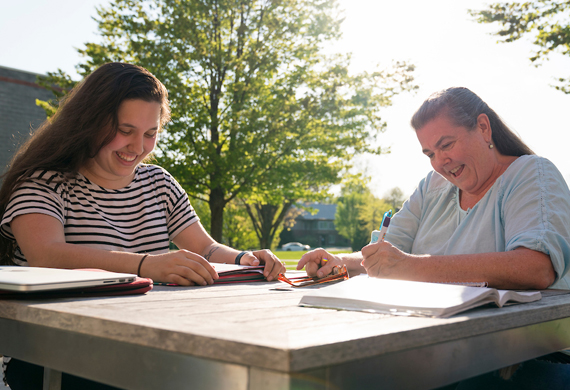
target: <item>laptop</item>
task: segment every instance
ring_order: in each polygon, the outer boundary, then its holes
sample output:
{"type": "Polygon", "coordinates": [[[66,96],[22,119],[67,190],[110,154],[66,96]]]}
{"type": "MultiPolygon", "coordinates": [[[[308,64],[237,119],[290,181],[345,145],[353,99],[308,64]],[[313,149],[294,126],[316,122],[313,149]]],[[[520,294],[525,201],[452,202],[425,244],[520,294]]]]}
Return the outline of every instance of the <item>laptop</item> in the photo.
{"type": "Polygon", "coordinates": [[[0,266],[0,290],[4,290],[22,292],[34,292],[89,287],[132,282],[137,277],[134,274],[120,273],[98,270],[77,270],[50,268],[19,266],[0,266]]]}

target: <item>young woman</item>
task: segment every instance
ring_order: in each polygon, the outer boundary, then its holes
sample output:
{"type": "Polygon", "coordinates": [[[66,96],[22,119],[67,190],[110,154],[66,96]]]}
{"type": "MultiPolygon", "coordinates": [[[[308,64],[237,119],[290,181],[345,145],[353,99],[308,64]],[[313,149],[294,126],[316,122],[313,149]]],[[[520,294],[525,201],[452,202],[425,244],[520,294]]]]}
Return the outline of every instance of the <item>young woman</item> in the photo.
{"type": "MultiPolygon", "coordinates": [[[[0,211],[2,215],[0,230],[0,254],[2,263],[57,268],[97,268],[113,271],[134,273],[158,281],[186,285],[210,285],[218,277],[210,262],[250,265],[265,264],[264,274],[268,281],[275,280],[285,269],[283,263],[268,250],[241,252],[215,242],[203,228],[183,189],[170,174],[158,166],[145,164],[156,145],[159,132],[170,118],[167,90],[150,72],[138,66],[120,63],[109,63],[100,67],[70,92],[52,119],[45,122],[16,154],[5,176],[0,193],[0,211]],[[169,252],[169,241],[173,241],[181,250],[169,252]]],[[[13,361],[8,364],[8,377],[20,369],[13,361]]]]}

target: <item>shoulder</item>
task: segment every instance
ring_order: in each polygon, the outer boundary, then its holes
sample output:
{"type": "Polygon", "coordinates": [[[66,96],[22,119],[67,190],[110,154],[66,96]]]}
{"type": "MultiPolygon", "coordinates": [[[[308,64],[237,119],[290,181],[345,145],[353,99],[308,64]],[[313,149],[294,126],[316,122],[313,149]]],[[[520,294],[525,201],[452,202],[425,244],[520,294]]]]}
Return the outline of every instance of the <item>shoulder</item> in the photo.
{"type": "Polygon", "coordinates": [[[164,182],[170,183],[175,182],[175,180],[170,173],[163,168],[157,165],[149,164],[141,164],[137,167],[136,174],[136,181],[147,183],[151,182],[166,183],[164,182]]]}
{"type": "Polygon", "coordinates": [[[432,193],[440,193],[443,191],[448,191],[454,187],[451,183],[438,173],[435,171],[431,171],[420,183],[419,187],[423,189],[423,191],[426,195],[432,193]]]}
{"type": "Polygon", "coordinates": [[[177,194],[183,192],[182,188],[175,178],[167,171],[163,168],[159,166],[151,164],[140,164],[137,168],[135,180],[135,188],[149,188],[151,187],[161,191],[173,192],[177,194]]]}
{"type": "Polygon", "coordinates": [[[515,160],[504,173],[504,179],[508,182],[512,181],[547,180],[553,180],[566,183],[557,167],[549,160],[547,158],[535,155],[523,155],[515,160]]]}
{"type": "Polygon", "coordinates": [[[15,190],[15,192],[22,190],[28,190],[37,189],[58,192],[62,192],[70,183],[73,180],[72,175],[66,175],[62,172],[46,170],[36,170],[21,183],[15,190]]]}

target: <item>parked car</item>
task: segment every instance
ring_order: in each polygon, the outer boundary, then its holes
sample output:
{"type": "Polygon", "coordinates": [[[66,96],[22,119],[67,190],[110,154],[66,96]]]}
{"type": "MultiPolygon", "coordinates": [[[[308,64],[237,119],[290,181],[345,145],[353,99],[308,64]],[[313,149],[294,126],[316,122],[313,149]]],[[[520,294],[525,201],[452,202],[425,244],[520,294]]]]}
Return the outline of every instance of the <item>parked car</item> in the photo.
{"type": "Polygon", "coordinates": [[[282,248],[283,251],[306,251],[310,250],[310,246],[297,242],[291,242],[283,245],[282,248]]]}

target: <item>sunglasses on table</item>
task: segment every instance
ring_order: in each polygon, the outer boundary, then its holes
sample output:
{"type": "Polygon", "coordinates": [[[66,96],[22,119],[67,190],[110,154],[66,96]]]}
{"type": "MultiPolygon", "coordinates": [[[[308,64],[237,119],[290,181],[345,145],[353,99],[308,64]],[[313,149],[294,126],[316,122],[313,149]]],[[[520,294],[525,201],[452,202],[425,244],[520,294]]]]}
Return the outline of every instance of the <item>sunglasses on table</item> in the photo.
{"type": "Polygon", "coordinates": [[[296,277],[288,278],[282,274],[279,275],[278,280],[282,281],[294,287],[302,287],[315,285],[325,283],[342,280],[347,280],[349,277],[348,272],[345,265],[340,266],[334,266],[331,274],[321,278],[315,277],[296,277]]]}

